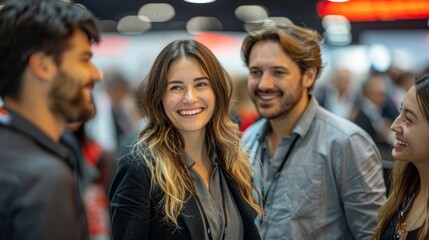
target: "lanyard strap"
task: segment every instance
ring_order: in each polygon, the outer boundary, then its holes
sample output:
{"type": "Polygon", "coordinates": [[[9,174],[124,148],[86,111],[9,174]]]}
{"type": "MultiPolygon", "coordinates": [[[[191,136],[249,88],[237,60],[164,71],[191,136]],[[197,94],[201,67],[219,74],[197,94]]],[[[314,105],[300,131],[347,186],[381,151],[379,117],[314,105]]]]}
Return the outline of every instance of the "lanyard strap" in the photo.
{"type": "MultiPolygon", "coordinates": [[[[281,164],[277,170],[274,176],[274,178],[272,182],[268,188],[266,192],[265,191],[264,182],[263,178],[265,178],[262,170],[261,173],[261,184],[262,202],[262,206],[265,211],[265,205],[272,187],[274,185],[276,185],[281,174],[283,168],[287,160],[291,153],[294,148],[299,136],[300,135],[296,134],[281,164]]],[[[264,154],[262,150],[261,152],[261,160],[265,159],[264,158],[264,154]]],[[[263,168],[263,163],[261,167],[263,168]]]]}

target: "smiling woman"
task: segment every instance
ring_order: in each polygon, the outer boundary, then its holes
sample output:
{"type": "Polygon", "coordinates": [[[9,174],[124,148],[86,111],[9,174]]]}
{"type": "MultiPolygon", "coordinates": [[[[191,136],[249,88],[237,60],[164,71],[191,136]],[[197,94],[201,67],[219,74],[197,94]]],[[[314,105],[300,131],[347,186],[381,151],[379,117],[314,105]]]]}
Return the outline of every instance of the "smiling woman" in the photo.
{"type": "Polygon", "coordinates": [[[429,239],[429,150],[426,145],[429,140],[429,73],[425,73],[416,78],[415,84],[410,88],[403,100],[401,112],[392,125],[391,129],[395,134],[395,142],[393,148],[392,154],[396,162],[391,176],[392,180],[392,190],[385,205],[380,210],[379,223],[375,231],[374,239],[407,239],[409,240],[416,239],[420,240],[429,239]]]}
{"type": "Polygon", "coordinates": [[[148,124],[140,133],[130,154],[121,160],[111,190],[111,202],[113,239],[261,239],[253,221],[257,213],[262,214],[261,209],[252,197],[253,184],[251,180],[251,167],[244,152],[239,148],[239,129],[229,116],[232,88],[231,80],[214,55],[207,47],[193,40],[179,40],[171,43],[164,48],[156,59],[151,70],[139,89],[140,106],[148,124]]]}

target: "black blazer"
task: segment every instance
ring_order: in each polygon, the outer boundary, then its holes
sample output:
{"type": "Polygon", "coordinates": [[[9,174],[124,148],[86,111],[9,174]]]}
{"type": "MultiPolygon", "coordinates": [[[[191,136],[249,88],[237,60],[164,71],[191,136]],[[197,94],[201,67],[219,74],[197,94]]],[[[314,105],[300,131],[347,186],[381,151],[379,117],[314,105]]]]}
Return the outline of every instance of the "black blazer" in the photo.
{"type": "MultiPolygon", "coordinates": [[[[158,208],[158,203],[161,202],[162,192],[157,190],[151,195],[149,194],[150,188],[150,176],[146,165],[141,161],[134,160],[129,156],[120,159],[118,166],[117,171],[110,190],[110,201],[112,224],[112,239],[116,240],[120,239],[133,240],[159,239],[184,240],[201,240],[205,238],[205,230],[203,221],[195,197],[186,202],[178,219],[180,229],[169,226],[161,220],[164,218],[163,211],[158,208]]],[[[226,180],[239,211],[244,225],[244,239],[249,240],[257,240],[261,239],[258,231],[254,222],[257,213],[245,202],[234,185],[227,178],[226,180]]]]}

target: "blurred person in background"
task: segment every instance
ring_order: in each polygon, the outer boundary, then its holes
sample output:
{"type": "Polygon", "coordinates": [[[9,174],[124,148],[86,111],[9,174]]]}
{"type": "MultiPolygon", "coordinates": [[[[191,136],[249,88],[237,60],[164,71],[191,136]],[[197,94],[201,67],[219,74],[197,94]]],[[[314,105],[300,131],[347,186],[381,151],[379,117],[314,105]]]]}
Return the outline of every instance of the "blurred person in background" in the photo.
{"type": "Polygon", "coordinates": [[[238,103],[235,109],[235,116],[237,117],[237,121],[239,126],[240,132],[244,132],[246,128],[259,119],[259,115],[251,99],[247,90],[246,91],[247,85],[247,80],[244,75],[239,77],[236,76],[234,80],[233,78],[234,90],[233,94],[234,100],[238,103]]]}
{"type": "Polygon", "coordinates": [[[266,214],[256,222],[263,239],[326,239],[333,240],[356,239],[370,239],[377,222],[377,211],[385,201],[385,187],[382,172],[381,158],[378,149],[369,135],[355,124],[320,107],[316,99],[311,93],[312,88],[322,69],[322,63],[320,46],[322,39],[318,33],[312,30],[291,24],[279,25],[271,21],[266,21],[257,29],[248,33],[242,45],[242,57],[249,70],[248,90],[262,118],[247,129],[242,138],[242,146],[249,153],[254,172],[253,178],[258,189],[261,193],[260,204],[266,214]]]}
{"type": "Polygon", "coordinates": [[[394,140],[389,127],[392,122],[385,114],[383,110],[387,100],[387,88],[383,74],[375,73],[369,73],[369,75],[362,85],[361,93],[357,100],[350,117],[351,120],[365,130],[372,138],[374,140],[380,151],[383,159],[391,159],[390,152],[390,147],[394,140]]]}
{"type": "Polygon", "coordinates": [[[429,149],[427,146],[429,139],[429,72],[426,72],[416,78],[415,83],[409,90],[403,100],[401,113],[396,119],[391,126],[391,130],[395,133],[395,142],[393,146],[392,156],[395,160],[394,168],[391,174],[392,182],[391,192],[384,206],[380,209],[379,218],[379,222],[374,234],[374,239],[379,240],[401,239],[414,240],[425,240],[429,239],[429,149]]]}
{"type": "Polygon", "coordinates": [[[120,149],[121,145],[124,144],[124,137],[133,132],[135,132],[135,130],[141,118],[140,112],[138,108],[136,99],[134,91],[131,87],[130,84],[123,74],[116,70],[112,70],[104,72],[104,83],[106,88],[106,92],[109,94],[112,111],[116,134],[118,145],[118,149],[120,149]]]}
{"type": "Polygon", "coordinates": [[[113,182],[110,195],[112,218],[112,229],[113,239],[191,239],[198,240],[205,239],[245,240],[260,239],[254,220],[257,214],[262,214],[262,210],[252,196],[251,167],[244,152],[239,148],[239,130],[237,124],[233,123],[229,114],[232,94],[232,83],[228,75],[211,51],[203,45],[193,40],[177,40],[166,46],[157,57],[147,77],[142,84],[138,94],[143,114],[147,119],[147,125],[140,133],[130,155],[119,160],[118,169],[113,182]]]}
{"type": "Polygon", "coordinates": [[[348,119],[355,103],[356,96],[351,90],[352,77],[352,73],[348,69],[344,68],[340,68],[335,70],[334,75],[331,82],[329,82],[327,86],[319,90],[315,95],[320,105],[335,114],[344,118],[348,119]]]}
{"type": "Polygon", "coordinates": [[[92,61],[91,43],[99,41],[100,33],[93,15],[80,6],[62,1],[52,0],[29,0],[25,1],[7,1],[0,10],[0,95],[4,101],[4,107],[0,109],[0,239],[64,240],[89,239],[88,226],[84,207],[76,180],[78,176],[74,168],[75,162],[67,149],[57,141],[68,123],[88,120],[95,112],[91,94],[94,85],[101,80],[101,74],[92,61]]]}
{"type": "Polygon", "coordinates": [[[391,91],[390,93],[394,102],[396,107],[399,109],[401,108],[401,104],[407,92],[411,87],[414,83],[414,82],[416,75],[413,73],[409,71],[401,71],[393,81],[394,86],[393,86],[391,91]]]}

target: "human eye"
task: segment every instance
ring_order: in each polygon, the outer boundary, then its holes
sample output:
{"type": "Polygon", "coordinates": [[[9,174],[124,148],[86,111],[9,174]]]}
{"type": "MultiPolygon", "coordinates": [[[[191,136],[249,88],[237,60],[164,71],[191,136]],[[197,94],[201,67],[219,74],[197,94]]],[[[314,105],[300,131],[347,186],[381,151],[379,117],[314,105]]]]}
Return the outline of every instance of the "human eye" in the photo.
{"type": "Polygon", "coordinates": [[[183,89],[180,85],[171,85],[169,88],[169,90],[174,91],[179,91],[183,89]]]}
{"type": "Polygon", "coordinates": [[[209,85],[208,84],[207,82],[198,82],[197,84],[196,82],[196,87],[199,88],[205,87],[209,85]]]}
{"type": "Polygon", "coordinates": [[[273,72],[274,76],[280,77],[284,75],[285,73],[286,75],[286,72],[278,70],[277,70],[273,72]]]}
{"type": "Polygon", "coordinates": [[[262,71],[258,69],[251,69],[249,72],[251,76],[258,76],[262,75],[262,71]]]}

